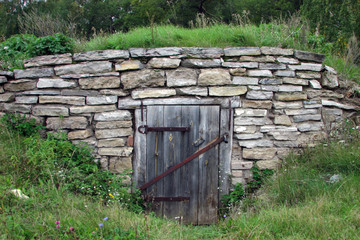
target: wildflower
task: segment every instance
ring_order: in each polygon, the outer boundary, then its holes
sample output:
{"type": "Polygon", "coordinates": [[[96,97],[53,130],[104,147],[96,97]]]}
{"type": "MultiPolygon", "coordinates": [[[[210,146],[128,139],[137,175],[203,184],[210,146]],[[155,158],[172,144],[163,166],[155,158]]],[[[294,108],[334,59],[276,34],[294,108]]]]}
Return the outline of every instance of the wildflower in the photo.
{"type": "Polygon", "coordinates": [[[60,221],[56,221],[55,224],[58,225],[60,224],[60,221]]]}
{"type": "Polygon", "coordinates": [[[114,197],[110,192],[109,195],[111,198],[115,198],[114,197]]]}
{"type": "Polygon", "coordinates": [[[228,217],[226,216],[228,215],[223,215],[224,218],[228,217]]]}
{"type": "Polygon", "coordinates": [[[74,227],[71,226],[69,229],[70,231],[74,231],[75,230],[74,227]]]}
{"type": "Polygon", "coordinates": [[[101,223],[100,222],[99,227],[103,227],[103,224],[101,223]]]}
{"type": "Polygon", "coordinates": [[[108,217],[106,217],[105,216],[104,221],[107,221],[108,219],[108,217]]]}
{"type": "Polygon", "coordinates": [[[57,223],[56,228],[59,229],[60,227],[59,223],[58,225],[57,223]]]}
{"type": "Polygon", "coordinates": [[[111,183],[111,181],[108,182],[111,183]]]}

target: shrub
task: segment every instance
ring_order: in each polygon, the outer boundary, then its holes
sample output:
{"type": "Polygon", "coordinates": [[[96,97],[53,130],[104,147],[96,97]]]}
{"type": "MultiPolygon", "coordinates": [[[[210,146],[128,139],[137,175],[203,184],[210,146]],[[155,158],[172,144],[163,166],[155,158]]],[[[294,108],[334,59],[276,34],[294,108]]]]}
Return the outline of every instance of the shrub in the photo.
{"type": "Polygon", "coordinates": [[[0,121],[9,129],[18,133],[23,136],[28,137],[39,133],[39,130],[45,128],[36,124],[35,119],[31,118],[33,119],[28,120],[25,115],[21,116],[20,114],[14,114],[6,113],[1,119],[0,121]]]}
{"type": "Polygon", "coordinates": [[[73,40],[70,38],[61,33],[57,33],[52,36],[48,36],[42,37],[36,39],[31,46],[31,48],[29,54],[32,56],[59,54],[60,54],[74,51],[73,50],[73,40]]]}

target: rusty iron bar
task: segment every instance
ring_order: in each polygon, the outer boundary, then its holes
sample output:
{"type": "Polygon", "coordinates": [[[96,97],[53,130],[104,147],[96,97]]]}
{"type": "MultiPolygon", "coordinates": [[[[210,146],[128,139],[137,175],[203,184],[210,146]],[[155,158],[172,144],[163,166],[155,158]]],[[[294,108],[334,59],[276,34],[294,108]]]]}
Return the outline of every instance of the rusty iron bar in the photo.
{"type": "Polygon", "coordinates": [[[222,136],[223,137],[218,137],[209,142],[206,146],[200,149],[190,156],[181,162],[174,166],[170,168],[166,171],[165,172],[146,183],[139,188],[142,191],[160,180],[171,173],[177,169],[181,167],[192,160],[197,157],[214,147],[218,144],[224,141],[227,141],[229,134],[227,133],[222,136]]]}
{"type": "Polygon", "coordinates": [[[190,130],[190,127],[148,127],[147,125],[143,125],[138,127],[138,131],[145,134],[149,132],[158,132],[171,131],[175,131],[186,132],[190,130]]]}
{"type": "Polygon", "coordinates": [[[190,197],[185,197],[181,196],[175,197],[155,197],[145,196],[144,200],[148,202],[152,202],[167,201],[173,201],[171,202],[178,201],[189,201],[190,199],[190,197]]]}
{"type": "Polygon", "coordinates": [[[229,98],[229,124],[228,129],[229,133],[231,129],[231,116],[232,110],[231,101],[229,98]]]}

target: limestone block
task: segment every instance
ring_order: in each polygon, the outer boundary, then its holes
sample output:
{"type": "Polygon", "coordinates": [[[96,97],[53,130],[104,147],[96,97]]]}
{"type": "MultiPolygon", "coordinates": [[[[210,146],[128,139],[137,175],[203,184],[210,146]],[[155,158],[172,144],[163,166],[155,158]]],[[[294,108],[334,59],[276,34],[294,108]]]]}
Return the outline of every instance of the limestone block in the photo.
{"type": "Polygon", "coordinates": [[[30,90],[34,89],[36,85],[36,81],[29,79],[19,79],[21,80],[17,80],[11,81],[9,82],[4,85],[4,89],[7,91],[12,91],[16,92],[30,90]]]}
{"type": "Polygon", "coordinates": [[[133,134],[133,132],[132,128],[119,128],[117,129],[97,129],[95,132],[95,137],[98,139],[111,138],[115,138],[129,136],[133,134]]]}
{"type": "Polygon", "coordinates": [[[274,109],[299,109],[303,107],[303,102],[299,101],[289,102],[284,102],[274,101],[273,104],[274,105],[274,109]]]}
{"type": "Polygon", "coordinates": [[[176,90],[174,89],[163,89],[157,88],[159,89],[153,88],[154,89],[149,88],[147,89],[140,89],[132,91],[131,95],[133,99],[155,98],[160,98],[174,96],[176,95],[176,90]]]}
{"type": "Polygon", "coordinates": [[[34,106],[32,110],[33,115],[38,116],[62,116],[64,117],[69,116],[69,110],[67,107],[61,106],[53,106],[46,105],[42,106],[34,106]]]}
{"type": "Polygon", "coordinates": [[[19,104],[34,104],[38,102],[38,97],[36,96],[18,96],[15,98],[15,102],[19,104]]]}
{"type": "Polygon", "coordinates": [[[258,117],[235,117],[234,120],[234,124],[237,125],[244,126],[253,125],[260,126],[268,124],[272,124],[272,122],[270,119],[263,117],[264,118],[258,117]]]}
{"type": "Polygon", "coordinates": [[[82,89],[95,89],[114,88],[119,88],[120,86],[120,78],[118,77],[90,77],[88,78],[83,78],[79,79],[79,84],[82,89]]]}
{"type": "Polygon", "coordinates": [[[161,70],[146,69],[142,69],[142,70],[134,72],[126,72],[121,75],[121,82],[124,87],[124,89],[131,89],[141,87],[149,87],[164,86],[165,84],[165,72],[161,70]]]}
{"type": "Polygon", "coordinates": [[[295,127],[282,126],[276,125],[265,125],[260,127],[260,132],[264,133],[275,132],[275,131],[278,132],[296,132],[297,130],[297,128],[295,127]]]}
{"type": "Polygon", "coordinates": [[[293,120],[295,123],[309,121],[320,121],[322,120],[321,115],[322,114],[316,114],[312,115],[295,115],[293,118],[293,120]]]}
{"type": "Polygon", "coordinates": [[[283,78],[283,83],[286,84],[299,85],[303,86],[307,86],[309,83],[309,81],[307,80],[295,78],[284,77],[286,78],[283,78]]]}
{"type": "Polygon", "coordinates": [[[231,78],[228,70],[222,69],[202,69],[198,79],[198,83],[200,86],[217,85],[222,85],[231,84],[231,78]]]}
{"type": "Polygon", "coordinates": [[[275,55],[290,56],[294,54],[294,50],[292,49],[286,49],[274,47],[268,47],[265,46],[261,47],[261,53],[265,55],[275,55]]]}
{"type": "Polygon", "coordinates": [[[106,156],[116,156],[127,157],[131,155],[133,150],[133,148],[131,147],[118,147],[116,148],[99,148],[98,153],[99,155],[106,156]]]}
{"type": "Polygon", "coordinates": [[[240,126],[234,125],[234,132],[237,133],[241,133],[246,134],[255,133],[257,129],[257,127],[255,126],[240,126]]]}
{"type": "Polygon", "coordinates": [[[127,121],[132,119],[131,114],[129,111],[125,110],[118,110],[114,111],[101,113],[96,113],[94,117],[94,120],[97,121],[106,121],[104,122],[113,121],[127,121]]]}
{"type": "Polygon", "coordinates": [[[190,47],[183,47],[183,55],[188,56],[192,58],[219,58],[224,55],[224,52],[222,48],[208,48],[190,47]]]}
{"type": "Polygon", "coordinates": [[[4,94],[0,94],[0,102],[10,102],[14,101],[15,97],[15,94],[13,93],[2,93],[4,94]]]}
{"type": "Polygon", "coordinates": [[[242,154],[243,154],[243,158],[247,159],[256,160],[268,159],[272,159],[275,157],[277,150],[276,148],[256,148],[250,149],[244,148],[242,154]]]}
{"type": "Polygon", "coordinates": [[[39,103],[43,104],[52,103],[67,104],[72,105],[76,105],[80,106],[85,105],[85,97],[73,96],[39,96],[39,103]]]}
{"type": "Polygon", "coordinates": [[[324,61],[325,57],[326,56],[322,54],[312,53],[314,52],[309,52],[297,50],[294,53],[295,57],[301,60],[304,60],[317,62],[322,63],[324,61]]]}
{"type": "Polygon", "coordinates": [[[268,100],[272,99],[273,95],[273,92],[261,91],[248,91],[246,95],[246,99],[261,100],[268,100]]]}
{"type": "Polygon", "coordinates": [[[281,63],[260,63],[259,68],[260,69],[276,70],[282,70],[286,69],[286,65],[281,63]]]}
{"type": "Polygon", "coordinates": [[[298,124],[297,126],[298,130],[302,132],[315,131],[319,131],[323,130],[324,126],[323,123],[319,122],[306,122],[304,123],[298,124]]]}
{"type": "Polygon", "coordinates": [[[86,99],[86,104],[89,105],[93,105],[112,104],[117,103],[118,99],[118,97],[116,96],[88,96],[86,99]]]}
{"type": "Polygon", "coordinates": [[[288,66],[290,70],[295,70],[308,71],[312,71],[319,72],[323,69],[323,65],[322,64],[308,63],[302,63],[299,65],[290,65],[288,66]]]}
{"type": "Polygon", "coordinates": [[[286,85],[280,85],[279,88],[279,92],[302,92],[303,88],[302,86],[286,85]]]}
{"type": "MultiPolygon", "coordinates": [[[[0,76],[4,76],[8,77],[13,78],[14,74],[13,72],[9,71],[1,71],[0,69],[0,76]]],[[[0,82],[1,84],[1,80],[0,82]]]]}
{"type": "Polygon", "coordinates": [[[240,87],[232,86],[226,86],[224,87],[209,87],[209,96],[237,96],[245,94],[247,92],[247,88],[244,86],[238,86],[240,87]]]}
{"type": "Polygon", "coordinates": [[[315,143],[320,141],[326,138],[326,133],[324,132],[308,132],[300,135],[297,141],[300,145],[305,146],[313,146],[315,143]]]}
{"type": "Polygon", "coordinates": [[[315,108],[321,108],[322,106],[321,102],[319,101],[304,101],[304,108],[308,109],[315,108]]]}
{"type": "Polygon", "coordinates": [[[86,130],[82,130],[72,131],[68,133],[68,138],[69,140],[84,139],[91,137],[93,134],[92,130],[90,129],[84,129],[86,130]]]}
{"type": "Polygon", "coordinates": [[[126,143],[126,142],[125,138],[112,138],[108,139],[100,139],[98,142],[97,146],[100,147],[105,147],[109,148],[116,147],[124,147],[126,143]]]}
{"type": "Polygon", "coordinates": [[[66,54],[49,55],[39,56],[32,58],[24,60],[24,68],[37,67],[43,66],[56,65],[71,64],[72,62],[71,54],[69,53],[64,53],[66,54]]]}
{"type": "Polygon", "coordinates": [[[277,125],[282,125],[291,126],[292,124],[291,120],[290,119],[287,115],[278,115],[276,116],[275,116],[274,120],[274,124],[277,125]]]}
{"type": "Polygon", "coordinates": [[[286,77],[295,77],[295,71],[287,70],[279,70],[274,73],[275,76],[286,77]]]}
{"type": "Polygon", "coordinates": [[[27,105],[12,103],[4,103],[0,105],[0,110],[3,111],[11,112],[22,113],[30,113],[31,111],[31,105],[27,105]]]}
{"type": "Polygon", "coordinates": [[[260,48],[256,47],[234,47],[230,48],[225,48],[224,51],[224,55],[227,56],[234,56],[251,55],[261,55],[260,48]]]}
{"type": "Polygon", "coordinates": [[[251,148],[268,147],[273,147],[273,142],[270,140],[241,140],[243,141],[239,141],[239,146],[247,148],[251,148]]]}
{"type": "Polygon", "coordinates": [[[106,129],[121,128],[132,127],[132,122],[130,121],[125,120],[123,121],[115,121],[97,122],[96,125],[96,129],[106,129]]]}
{"type": "Polygon", "coordinates": [[[128,50],[99,50],[95,51],[91,51],[79,53],[75,53],[73,57],[74,61],[97,61],[101,60],[118,59],[128,59],[130,55],[128,50]]]}
{"type": "Polygon", "coordinates": [[[279,86],[271,85],[261,85],[260,90],[264,91],[268,91],[277,92],[279,91],[279,86]]]}
{"type": "Polygon", "coordinates": [[[352,110],[359,109],[358,107],[350,105],[339,103],[334,101],[328,100],[322,99],[324,100],[321,100],[322,105],[325,106],[330,107],[334,107],[347,110],[352,110]]]}
{"type": "Polygon", "coordinates": [[[87,117],[68,117],[64,118],[54,117],[48,117],[46,121],[46,125],[47,129],[55,130],[62,129],[86,129],[87,125],[88,127],[88,122],[86,118],[87,117]]]}
{"type": "Polygon", "coordinates": [[[76,87],[76,83],[72,81],[68,81],[64,80],[61,78],[40,78],[37,83],[37,88],[41,89],[42,88],[71,88],[76,87]]]}
{"type": "Polygon", "coordinates": [[[290,116],[297,115],[305,115],[314,114],[318,114],[318,109],[287,109],[286,108],[285,113],[290,116]]]}
{"type": "Polygon", "coordinates": [[[25,95],[60,95],[60,91],[56,90],[33,90],[29,91],[24,91],[18,94],[25,95]]]}
{"type": "Polygon", "coordinates": [[[240,59],[241,62],[274,62],[276,61],[275,57],[271,56],[241,56],[240,59]]]}
{"type": "Polygon", "coordinates": [[[269,85],[277,85],[282,84],[282,79],[278,78],[264,78],[259,81],[260,84],[269,85]]]}
{"type": "Polygon", "coordinates": [[[145,66],[138,60],[127,60],[129,61],[120,62],[122,63],[115,64],[115,71],[121,71],[136,70],[143,69],[145,66]]]}
{"type": "Polygon", "coordinates": [[[259,91],[261,90],[261,86],[253,85],[249,85],[247,86],[248,90],[252,90],[259,91]]]}
{"type": "Polygon", "coordinates": [[[181,60],[181,59],[162,58],[161,58],[152,58],[148,63],[149,66],[153,68],[175,68],[179,67],[181,60]]]}
{"type": "MultiPolygon", "coordinates": [[[[132,170],[132,158],[130,157],[110,157],[109,166],[109,171],[113,173],[124,173],[125,170],[132,170]]],[[[123,180],[127,182],[122,182],[125,184],[130,185],[130,180],[132,179],[125,179],[123,180]]]]}
{"type": "Polygon", "coordinates": [[[100,94],[105,95],[110,95],[122,97],[128,96],[131,94],[127,91],[125,91],[121,89],[103,89],[105,90],[100,90],[100,94]]]}
{"type": "Polygon", "coordinates": [[[73,74],[61,75],[60,77],[64,79],[75,79],[82,78],[97,77],[101,77],[118,76],[116,77],[120,76],[120,73],[118,72],[102,72],[98,73],[91,73],[77,74],[73,74]]]}
{"type": "Polygon", "coordinates": [[[305,100],[307,99],[307,95],[306,93],[298,92],[293,92],[291,93],[276,93],[275,96],[275,100],[282,101],[292,101],[305,100]]]}
{"type": "Polygon", "coordinates": [[[14,70],[14,73],[15,79],[30,78],[34,78],[49,77],[54,76],[54,69],[52,68],[29,68],[31,69],[17,70],[19,69],[14,70]]]}
{"type": "Polygon", "coordinates": [[[302,146],[296,141],[274,141],[274,145],[277,147],[282,148],[298,148],[302,146]]]}
{"type": "Polygon", "coordinates": [[[241,161],[236,162],[232,162],[231,165],[231,169],[234,170],[245,170],[250,169],[252,168],[254,163],[250,161],[241,161]]]}
{"type": "Polygon", "coordinates": [[[236,76],[234,77],[233,78],[233,84],[240,85],[258,85],[259,79],[260,78],[248,77],[244,77],[236,76]]]}
{"type": "Polygon", "coordinates": [[[221,66],[221,62],[220,59],[185,59],[181,61],[181,66],[189,68],[214,68],[219,67],[221,66]]]}
{"type": "Polygon", "coordinates": [[[73,114],[82,114],[93,113],[97,113],[113,111],[117,108],[116,107],[115,105],[96,105],[92,106],[80,106],[70,107],[70,113],[73,114]]]}
{"type": "Polygon", "coordinates": [[[248,70],[248,76],[253,77],[272,77],[273,75],[271,71],[269,70],[248,70]]]}
{"type": "Polygon", "coordinates": [[[244,76],[246,73],[246,68],[232,68],[230,69],[229,70],[230,74],[234,76],[244,76]]]}
{"type": "Polygon", "coordinates": [[[4,90],[2,86],[0,86],[0,93],[4,93],[4,90]]]}
{"type": "Polygon", "coordinates": [[[315,80],[310,80],[309,83],[310,87],[314,89],[321,89],[322,87],[319,81],[315,80]]]}
{"type": "Polygon", "coordinates": [[[135,100],[130,97],[125,97],[127,98],[119,98],[118,105],[118,109],[133,109],[137,108],[141,106],[141,100],[135,100]]]}
{"type": "Polygon", "coordinates": [[[322,75],[322,86],[325,86],[331,88],[335,88],[339,86],[338,78],[337,75],[336,71],[332,68],[328,66],[325,66],[325,70],[322,75]]]}
{"type": "Polygon", "coordinates": [[[87,74],[98,73],[111,72],[112,70],[112,63],[107,61],[98,61],[94,62],[88,62],[77,64],[58,66],[54,68],[56,75],[60,75],[77,74],[87,74]]]}
{"type": "Polygon", "coordinates": [[[89,90],[73,89],[63,89],[65,90],[61,90],[61,95],[66,96],[95,96],[99,95],[99,92],[94,90],[89,90]]]}
{"type": "Polygon", "coordinates": [[[307,90],[307,94],[310,99],[315,98],[336,98],[340,99],[344,98],[344,95],[342,94],[340,94],[330,90],[307,90]]]}
{"type": "Polygon", "coordinates": [[[246,108],[254,108],[258,109],[256,108],[267,109],[271,109],[272,107],[272,101],[260,101],[248,100],[244,100],[243,103],[243,107],[246,108]]]}
{"type": "Polygon", "coordinates": [[[281,141],[296,141],[298,137],[301,134],[298,132],[292,132],[276,131],[273,131],[266,133],[271,136],[276,140],[281,141]]]}
{"type": "Polygon", "coordinates": [[[181,86],[192,86],[197,84],[197,81],[198,75],[196,70],[187,68],[179,68],[179,69],[168,71],[166,73],[167,85],[168,87],[181,86]]]}
{"type": "Polygon", "coordinates": [[[281,164],[280,160],[259,160],[261,161],[257,161],[256,163],[259,169],[262,170],[268,169],[272,169],[274,170],[279,168],[281,164]]]}
{"type": "Polygon", "coordinates": [[[182,48],[178,47],[163,47],[161,48],[153,48],[149,49],[135,48],[130,48],[130,53],[131,57],[160,57],[173,56],[182,54],[183,51],[182,48]]]}
{"type": "Polygon", "coordinates": [[[297,71],[296,74],[296,76],[304,79],[320,79],[321,77],[321,73],[317,72],[301,72],[297,71]]]}
{"type": "Polygon", "coordinates": [[[224,62],[220,65],[223,67],[230,68],[258,68],[258,65],[260,65],[256,62],[224,62]]]}
{"type": "Polygon", "coordinates": [[[204,96],[208,96],[208,88],[204,87],[189,87],[185,88],[180,88],[176,89],[177,94],[180,95],[187,95],[204,96]]]}
{"type": "Polygon", "coordinates": [[[5,83],[8,81],[6,77],[4,76],[0,76],[0,84],[5,83]]]}
{"type": "Polygon", "coordinates": [[[278,57],[276,60],[281,63],[288,64],[299,64],[299,60],[294,58],[284,57],[278,57]]]}
{"type": "Polygon", "coordinates": [[[242,140],[260,139],[263,138],[264,134],[263,136],[263,133],[254,133],[252,134],[235,134],[235,139],[242,140]]]}
{"type": "Polygon", "coordinates": [[[264,109],[254,109],[240,108],[236,108],[235,111],[235,116],[250,117],[266,117],[268,111],[264,109]]]}

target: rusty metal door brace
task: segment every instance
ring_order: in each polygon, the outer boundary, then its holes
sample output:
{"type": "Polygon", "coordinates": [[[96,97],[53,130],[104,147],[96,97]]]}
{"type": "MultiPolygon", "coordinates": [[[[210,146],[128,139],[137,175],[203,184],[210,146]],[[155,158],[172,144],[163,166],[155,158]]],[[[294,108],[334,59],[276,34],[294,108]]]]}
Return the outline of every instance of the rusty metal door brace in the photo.
{"type": "Polygon", "coordinates": [[[178,131],[183,132],[190,131],[190,127],[149,127],[146,125],[141,125],[143,126],[139,126],[138,129],[139,132],[145,134],[149,132],[156,132],[173,131],[178,131]]]}
{"type": "Polygon", "coordinates": [[[140,190],[144,190],[158,181],[171,173],[177,169],[181,167],[192,160],[197,157],[214,147],[218,144],[224,141],[226,143],[228,142],[228,138],[229,134],[227,133],[222,136],[223,137],[218,137],[209,142],[206,146],[200,149],[190,156],[183,161],[174,166],[170,168],[166,171],[160,175],[156,177],[142,186],[141,185],[140,190]]]}
{"type": "Polygon", "coordinates": [[[154,197],[146,196],[144,199],[145,201],[150,202],[168,201],[189,201],[190,199],[190,197],[185,197],[181,196],[175,197],[154,197]]]}

